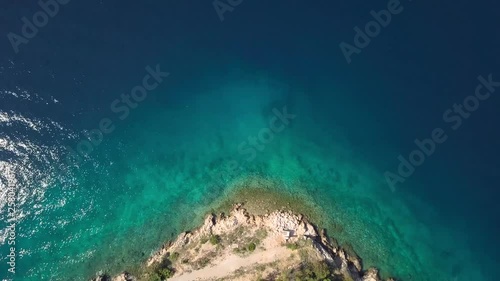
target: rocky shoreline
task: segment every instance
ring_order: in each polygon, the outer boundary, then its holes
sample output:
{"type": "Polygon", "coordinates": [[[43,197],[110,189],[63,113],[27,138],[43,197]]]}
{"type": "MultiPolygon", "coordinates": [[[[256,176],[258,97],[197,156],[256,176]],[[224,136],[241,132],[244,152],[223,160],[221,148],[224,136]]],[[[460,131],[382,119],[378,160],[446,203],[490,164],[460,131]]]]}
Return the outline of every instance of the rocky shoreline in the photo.
{"type": "MultiPolygon", "coordinates": [[[[167,243],[147,260],[143,270],[134,276],[125,272],[112,278],[102,275],[95,277],[92,281],[103,281],[107,280],[118,281],[149,281],[170,280],[174,281],[195,280],[273,280],[277,281],[286,280],[376,281],[382,281],[378,275],[378,270],[374,268],[363,270],[362,261],[355,253],[349,253],[336,245],[335,241],[328,237],[324,229],[319,231],[305,216],[288,211],[278,210],[261,215],[250,214],[241,204],[235,204],[229,214],[209,215],[205,218],[203,225],[195,230],[182,233],[173,241],[167,243]]],[[[391,278],[386,281],[396,281],[391,278]]]]}

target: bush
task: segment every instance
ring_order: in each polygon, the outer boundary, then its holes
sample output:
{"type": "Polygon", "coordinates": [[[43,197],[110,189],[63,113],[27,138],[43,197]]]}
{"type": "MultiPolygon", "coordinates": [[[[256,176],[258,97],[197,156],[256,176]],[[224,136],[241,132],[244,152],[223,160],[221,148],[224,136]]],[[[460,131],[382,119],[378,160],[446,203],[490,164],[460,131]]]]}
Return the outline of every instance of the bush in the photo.
{"type": "Polygon", "coordinates": [[[251,252],[255,250],[256,248],[256,244],[252,242],[252,243],[249,244],[247,248],[249,252],[250,251],[251,252]]]}
{"type": "Polygon", "coordinates": [[[209,240],[212,245],[216,245],[219,244],[220,240],[220,237],[217,235],[212,235],[209,240]]]}
{"type": "Polygon", "coordinates": [[[299,247],[297,243],[287,243],[286,246],[287,248],[293,250],[297,250],[299,247]]]}
{"type": "Polygon", "coordinates": [[[172,270],[169,268],[163,268],[158,271],[158,275],[159,275],[161,279],[167,279],[173,276],[174,274],[173,270],[172,270]]]}
{"type": "Polygon", "coordinates": [[[316,262],[312,263],[309,263],[298,272],[297,272],[295,277],[299,280],[315,281],[319,281],[332,280],[329,278],[331,274],[330,270],[327,264],[323,262],[316,262]]]}
{"type": "Polygon", "coordinates": [[[175,262],[179,257],[179,253],[177,252],[173,252],[175,253],[171,253],[169,256],[169,260],[173,262],[175,262]]]}
{"type": "Polygon", "coordinates": [[[326,263],[322,262],[317,262],[312,264],[311,268],[315,277],[319,280],[323,280],[330,276],[331,272],[330,273],[330,269],[326,263]]]}
{"type": "Polygon", "coordinates": [[[158,273],[154,273],[149,277],[148,281],[161,281],[161,278],[158,273]]]}

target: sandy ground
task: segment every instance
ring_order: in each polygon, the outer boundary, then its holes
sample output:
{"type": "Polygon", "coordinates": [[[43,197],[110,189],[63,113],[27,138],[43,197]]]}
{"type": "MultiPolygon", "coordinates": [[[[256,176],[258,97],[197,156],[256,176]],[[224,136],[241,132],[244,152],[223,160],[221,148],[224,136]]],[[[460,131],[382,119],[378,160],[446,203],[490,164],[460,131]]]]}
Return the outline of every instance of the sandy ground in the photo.
{"type": "Polygon", "coordinates": [[[221,278],[226,278],[232,275],[238,269],[251,269],[260,264],[267,264],[279,261],[285,261],[294,262],[291,257],[297,256],[292,251],[283,245],[284,240],[280,237],[270,236],[263,240],[261,245],[251,254],[243,256],[233,253],[227,251],[217,260],[216,265],[210,266],[194,271],[170,278],[169,280],[174,281],[211,280],[221,278]]]}
{"type": "Polygon", "coordinates": [[[205,280],[227,277],[234,273],[238,269],[248,267],[252,267],[258,264],[265,264],[281,260],[287,260],[292,254],[291,250],[280,246],[272,249],[258,250],[246,257],[242,257],[235,254],[231,254],[227,256],[221,261],[216,264],[218,265],[206,267],[202,269],[171,278],[168,280],[175,281],[182,281],[205,280]]]}

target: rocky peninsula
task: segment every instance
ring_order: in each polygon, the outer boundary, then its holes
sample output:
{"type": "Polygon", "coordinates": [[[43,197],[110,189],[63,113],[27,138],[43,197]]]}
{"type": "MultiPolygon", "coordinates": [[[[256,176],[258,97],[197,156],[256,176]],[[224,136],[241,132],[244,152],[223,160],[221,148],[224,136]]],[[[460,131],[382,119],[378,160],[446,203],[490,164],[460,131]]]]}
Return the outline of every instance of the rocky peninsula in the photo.
{"type": "MultiPolygon", "coordinates": [[[[303,215],[296,213],[291,210],[278,209],[260,214],[251,213],[244,204],[234,204],[228,213],[211,214],[207,215],[202,226],[194,230],[182,233],[174,240],[163,245],[161,249],[151,256],[141,270],[132,274],[125,272],[112,278],[101,273],[92,281],[159,281],[163,280],[176,281],[234,281],[261,281],[316,280],[327,281],[381,281],[376,268],[363,269],[362,260],[354,253],[345,250],[338,246],[334,239],[328,237],[325,230],[320,230],[303,215]]],[[[396,281],[391,278],[386,281],[396,281]]]]}

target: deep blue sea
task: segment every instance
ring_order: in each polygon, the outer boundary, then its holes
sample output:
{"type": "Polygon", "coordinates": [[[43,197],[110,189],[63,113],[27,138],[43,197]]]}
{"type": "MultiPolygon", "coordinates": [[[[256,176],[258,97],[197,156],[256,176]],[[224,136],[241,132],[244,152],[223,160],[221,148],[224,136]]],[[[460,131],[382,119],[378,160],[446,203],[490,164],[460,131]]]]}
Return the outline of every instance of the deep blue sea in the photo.
{"type": "Polygon", "coordinates": [[[0,280],[87,280],[101,270],[114,274],[142,263],[161,243],[198,224],[216,202],[241,183],[266,182],[268,188],[306,196],[323,215],[322,223],[342,245],[352,245],[367,267],[378,266],[383,277],[392,276],[404,281],[491,281],[498,277],[500,238],[500,134],[497,128],[500,120],[500,5],[494,0],[466,1],[377,0],[373,1],[267,1],[259,0],[181,1],[44,0],[40,2],[4,0],[0,2],[0,280]]]}

